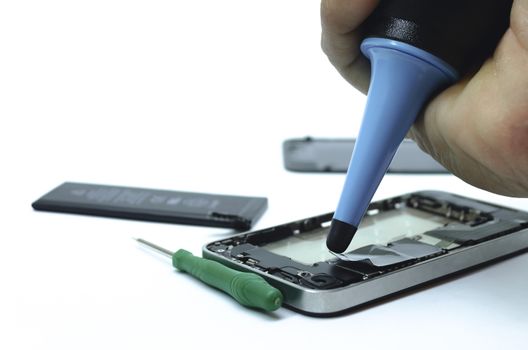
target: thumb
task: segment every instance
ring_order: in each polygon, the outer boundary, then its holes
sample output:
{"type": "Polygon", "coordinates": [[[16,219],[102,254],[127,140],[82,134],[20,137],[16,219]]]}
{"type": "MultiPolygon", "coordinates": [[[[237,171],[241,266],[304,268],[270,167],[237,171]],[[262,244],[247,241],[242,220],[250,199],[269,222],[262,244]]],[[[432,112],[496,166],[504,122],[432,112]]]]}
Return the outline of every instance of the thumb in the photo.
{"type": "Polygon", "coordinates": [[[513,4],[512,9],[510,21],[510,27],[513,33],[516,37],[520,44],[524,49],[528,51],[528,0],[515,0],[513,4]]]}

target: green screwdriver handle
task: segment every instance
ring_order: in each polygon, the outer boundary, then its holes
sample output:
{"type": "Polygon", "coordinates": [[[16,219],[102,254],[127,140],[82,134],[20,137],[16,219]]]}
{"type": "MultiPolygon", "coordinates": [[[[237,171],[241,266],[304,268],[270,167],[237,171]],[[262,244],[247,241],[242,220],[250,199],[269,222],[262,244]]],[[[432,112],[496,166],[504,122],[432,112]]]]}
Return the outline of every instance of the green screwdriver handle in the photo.
{"type": "Polygon", "coordinates": [[[242,272],[232,269],[218,262],[194,256],[186,250],[180,249],[172,255],[172,262],[174,267],[181,271],[186,272],[204,282],[229,294],[241,304],[245,306],[263,309],[266,311],[273,311],[277,309],[281,306],[283,299],[281,292],[277,289],[273,287],[260,276],[254,273],[242,272]]]}

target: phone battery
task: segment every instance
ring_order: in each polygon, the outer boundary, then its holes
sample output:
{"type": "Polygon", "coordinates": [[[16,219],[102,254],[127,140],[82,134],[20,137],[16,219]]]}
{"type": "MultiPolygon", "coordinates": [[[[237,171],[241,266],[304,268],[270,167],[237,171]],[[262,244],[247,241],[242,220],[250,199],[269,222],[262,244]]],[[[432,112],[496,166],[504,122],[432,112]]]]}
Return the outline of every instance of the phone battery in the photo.
{"type": "Polygon", "coordinates": [[[59,186],[32,203],[32,207],[36,210],[90,215],[160,222],[207,226],[233,228],[240,231],[248,230],[264,212],[267,207],[267,199],[263,197],[256,197],[238,196],[164,190],[66,182],[59,186]]]}

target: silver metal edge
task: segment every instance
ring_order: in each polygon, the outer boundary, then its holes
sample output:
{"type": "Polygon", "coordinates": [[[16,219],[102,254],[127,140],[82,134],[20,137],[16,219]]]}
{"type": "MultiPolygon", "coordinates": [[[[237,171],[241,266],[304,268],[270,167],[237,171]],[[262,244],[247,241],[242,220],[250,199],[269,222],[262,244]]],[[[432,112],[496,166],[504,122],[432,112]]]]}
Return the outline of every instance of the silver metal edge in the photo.
{"type": "Polygon", "coordinates": [[[255,269],[252,269],[245,265],[216,254],[207,249],[207,244],[203,246],[202,251],[204,257],[217,261],[239,270],[255,272],[263,277],[282,292],[284,296],[284,303],[305,312],[315,314],[326,314],[337,313],[415,286],[464,270],[519,251],[528,248],[528,228],[507,235],[471,246],[458,249],[437,257],[381,276],[340,288],[328,290],[313,290],[289,282],[255,269]]]}

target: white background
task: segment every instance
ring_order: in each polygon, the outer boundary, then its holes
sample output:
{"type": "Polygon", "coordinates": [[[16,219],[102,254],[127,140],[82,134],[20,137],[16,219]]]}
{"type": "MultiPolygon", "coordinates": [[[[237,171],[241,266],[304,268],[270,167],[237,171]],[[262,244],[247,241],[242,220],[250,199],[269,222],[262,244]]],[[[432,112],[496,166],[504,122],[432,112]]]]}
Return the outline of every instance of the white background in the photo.
{"type": "MultiPolygon", "coordinates": [[[[202,347],[266,349],[281,348],[450,348],[510,349],[524,347],[528,323],[527,282],[528,258],[526,254],[419,291],[337,318],[319,319],[303,316],[283,308],[269,315],[243,308],[227,296],[173,270],[167,259],[140,248],[132,238],[143,237],[170,249],[185,248],[198,255],[204,243],[230,235],[230,230],[36,212],[31,209],[30,203],[63,181],[69,181],[269,197],[269,208],[257,225],[258,229],[334,210],[344,178],[342,174],[309,175],[288,172],[282,167],[281,142],[286,138],[306,136],[353,137],[357,133],[365,98],[344,82],[319,49],[319,4],[317,0],[133,1],[56,1],[3,0],[0,4],[0,195],[0,349],[129,349],[202,347]]],[[[383,180],[375,199],[423,189],[446,190],[528,211],[528,200],[501,197],[476,189],[451,176],[415,176],[389,175],[383,180]]]]}

